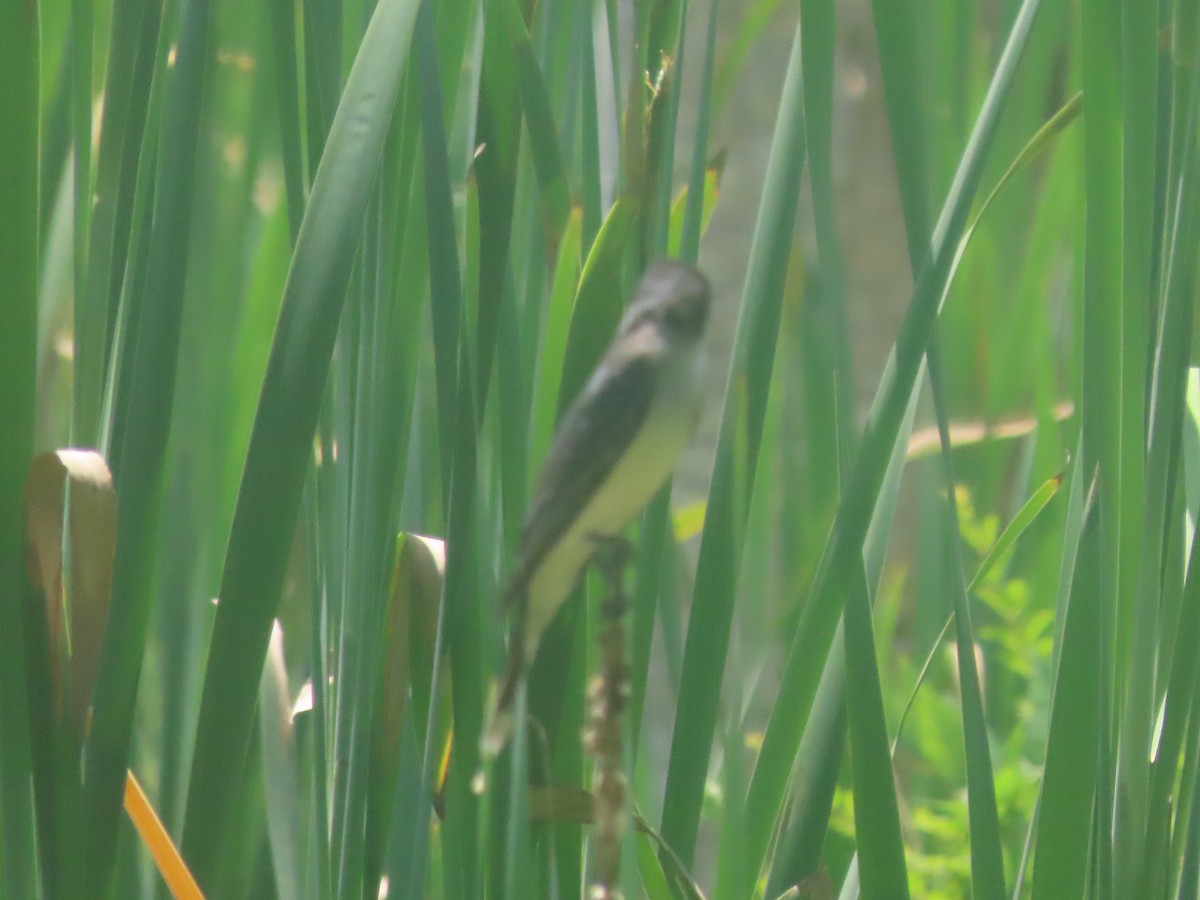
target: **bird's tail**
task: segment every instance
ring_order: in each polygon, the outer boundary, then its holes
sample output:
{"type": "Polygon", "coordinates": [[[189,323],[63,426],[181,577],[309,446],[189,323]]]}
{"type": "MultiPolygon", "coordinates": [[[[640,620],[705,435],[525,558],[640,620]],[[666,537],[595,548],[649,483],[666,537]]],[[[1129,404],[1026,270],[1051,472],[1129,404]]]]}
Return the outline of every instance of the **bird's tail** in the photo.
{"type": "Polygon", "coordinates": [[[511,736],[514,725],[517,692],[524,674],[524,646],[519,634],[514,634],[509,646],[509,656],[503,680],[498,693],[496,702],[488,719],[481,742],[481,751],[486,760],[494,758],[503,750],[511,736]]]}

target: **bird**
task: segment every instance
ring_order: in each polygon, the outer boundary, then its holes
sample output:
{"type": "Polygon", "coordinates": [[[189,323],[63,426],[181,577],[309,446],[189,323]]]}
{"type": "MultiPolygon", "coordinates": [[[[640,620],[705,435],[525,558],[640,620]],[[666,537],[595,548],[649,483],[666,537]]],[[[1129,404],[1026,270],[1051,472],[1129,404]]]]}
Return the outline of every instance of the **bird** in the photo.
{"type": "Polygon", "coordinates": [[[541,637],[575,586],[601,543],[618,537],[667,480],[699,423],[703,398],[703,339],[709,315],[711,291],[707,278],[692,265],[660,259],[647,267],[611,341],[591,375],[562,418],[550,446],[523,525],[514,566],[504,596],[506,605],[516,608],[508,646],[508,663],[481,743],[485,757],[495,756],[505,745],[514,725],[514,706],[518,686],[535,658],[541,637]]]}

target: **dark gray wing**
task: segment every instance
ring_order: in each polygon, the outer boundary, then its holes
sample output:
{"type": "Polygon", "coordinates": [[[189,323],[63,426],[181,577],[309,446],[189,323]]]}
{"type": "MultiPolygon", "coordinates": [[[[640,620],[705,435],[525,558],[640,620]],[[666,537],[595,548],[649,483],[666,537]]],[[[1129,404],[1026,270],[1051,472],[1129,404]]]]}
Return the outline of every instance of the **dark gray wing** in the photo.
{"type": "Polygon", "coordinates": [[[593,379],[568,411],[556,434],[545,462],[523,528],[517,563],[506,597],[510,601],[524,592],[528,580],[559,537],[571,526],[599,485],[603,483],[642,424],[653,400],[658,367],[653,356],[644,353],[627,356],[599,382],[593,379]]]}

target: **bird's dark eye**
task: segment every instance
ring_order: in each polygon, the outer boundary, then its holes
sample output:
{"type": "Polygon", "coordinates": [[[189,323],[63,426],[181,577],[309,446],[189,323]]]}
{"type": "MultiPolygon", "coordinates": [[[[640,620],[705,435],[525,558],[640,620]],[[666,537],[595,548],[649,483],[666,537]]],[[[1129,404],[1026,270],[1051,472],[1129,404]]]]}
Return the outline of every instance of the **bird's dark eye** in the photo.
{"type": "Polygon", "coordinates": [[[667,324],[674,330],[685,335],[696,337],[703,333],[708,307],[705,295],[690,293],[682,296],[665,309],[664,316],[667,324]]]}

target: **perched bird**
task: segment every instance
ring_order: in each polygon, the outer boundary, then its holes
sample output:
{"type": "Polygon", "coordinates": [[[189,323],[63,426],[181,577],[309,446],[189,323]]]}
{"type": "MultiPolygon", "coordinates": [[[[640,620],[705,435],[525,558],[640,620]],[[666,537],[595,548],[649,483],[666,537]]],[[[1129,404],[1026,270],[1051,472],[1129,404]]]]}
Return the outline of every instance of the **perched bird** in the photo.
{"type": "Polygon", "coordinates": [[[523,527],[516,564],[504,599],[516,607],[505,678],[484,736],[484,754],[496,755],[512,733],[515,692],[525,671],[535,658],[541,636],[577,583],[602,538],[618,536],[665,482],[697,426],[701,410],[703,355],[700,347],[710,307],[709,281],[696,269],[678,262],[658,260],[646,270],[612,340],[589,380],[566,412],[551,444],[523,527]]]}

